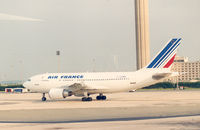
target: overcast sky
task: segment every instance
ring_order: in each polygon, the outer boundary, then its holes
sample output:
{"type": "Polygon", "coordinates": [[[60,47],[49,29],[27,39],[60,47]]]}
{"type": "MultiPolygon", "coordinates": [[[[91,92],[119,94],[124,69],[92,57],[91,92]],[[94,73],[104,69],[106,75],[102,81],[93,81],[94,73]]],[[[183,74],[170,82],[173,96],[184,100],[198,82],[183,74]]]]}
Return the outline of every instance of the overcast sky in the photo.
{"type": "MultiPolygon", "coordinates": [[[[56,57],[56,51],[61,50],[61,55],[60,59],[62,72],[76,72],[103,71],[132,71],[136,69],[135,30],[134,0],[0,0],[0,43],[1,47],[0,56],[1,61],[0,68],[0,80],[23,80],[33,75],[48,72],[57,72],[58,68],[58,57],[56,57]]],[[[183,38],[183,45],[180,47],[178,55],[183,56],[187,56],[192,60],[200,60],[199,52],[200,46],[199,42],[200,18],[200,0],[149,0],[150,30],[150,35],[151,57],[153,57],[166,43],[171,37],[179,37],[183,38]]]]}

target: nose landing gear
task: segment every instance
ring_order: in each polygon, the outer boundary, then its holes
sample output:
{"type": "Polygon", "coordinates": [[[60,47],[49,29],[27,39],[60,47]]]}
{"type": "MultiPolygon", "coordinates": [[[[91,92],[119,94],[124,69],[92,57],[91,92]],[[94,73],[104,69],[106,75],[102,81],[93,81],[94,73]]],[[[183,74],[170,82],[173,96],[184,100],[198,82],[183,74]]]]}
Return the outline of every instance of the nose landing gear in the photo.
{"type": "Polygon", "coordinates": [[[46,101],[45,93],[43,93],[42,101],[46,101]]]}

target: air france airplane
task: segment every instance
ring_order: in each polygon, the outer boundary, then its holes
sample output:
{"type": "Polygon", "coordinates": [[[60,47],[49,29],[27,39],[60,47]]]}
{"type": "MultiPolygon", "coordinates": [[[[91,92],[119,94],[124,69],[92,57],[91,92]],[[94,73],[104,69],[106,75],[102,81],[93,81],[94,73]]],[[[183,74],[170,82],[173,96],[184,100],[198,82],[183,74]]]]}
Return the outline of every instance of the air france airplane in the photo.
{"type": "Polygon", "coordinates": [[[46,95],[47,93],[52,100],[61,99],[74,95],[75,96],[82,97],[82,101],[92,101],[90,95],[95,94],[100,94],[95,98],[98,100],[106,100],[106,96],[103,94],[110,93],[125,92],[142,88],[159,82],[166,78],[179,75],[175,72],[171,72],[170,69],[176,55],[178,47],[181,43],[181,38],[173,38],[168,43],[157,55],[148,65],[140,70],[133,72],[106,72],[84,73],[48,73],[34,76],[29,79],[22,85],[26,88],[32,92],[43,93],[42,101],[46,101],[45,93],[46,95]]]}

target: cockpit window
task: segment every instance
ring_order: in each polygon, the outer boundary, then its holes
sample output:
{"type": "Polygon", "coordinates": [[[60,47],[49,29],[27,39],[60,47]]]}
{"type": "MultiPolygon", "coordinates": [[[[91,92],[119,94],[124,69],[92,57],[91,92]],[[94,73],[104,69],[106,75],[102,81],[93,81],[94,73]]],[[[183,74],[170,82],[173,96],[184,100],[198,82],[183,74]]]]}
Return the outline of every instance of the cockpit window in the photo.
{"type": "Polygon", "coordinates": [[[26,80],[29,81],[31,81],[31,79],[26,80]]]}

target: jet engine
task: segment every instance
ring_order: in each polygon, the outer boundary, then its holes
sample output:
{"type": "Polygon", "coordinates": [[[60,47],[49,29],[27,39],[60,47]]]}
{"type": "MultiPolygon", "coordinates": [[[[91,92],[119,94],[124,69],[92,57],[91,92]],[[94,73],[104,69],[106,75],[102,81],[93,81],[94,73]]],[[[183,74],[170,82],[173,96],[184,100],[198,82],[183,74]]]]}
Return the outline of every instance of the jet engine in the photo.
{"type": "Polygon", "coordinates": [[[62,88],[53,88],[51,89],[50,89],[49,93],[49,97],[52,99],[61,99],[65,98],[69,96],[72,96],[72,92],[62,88]]]}

